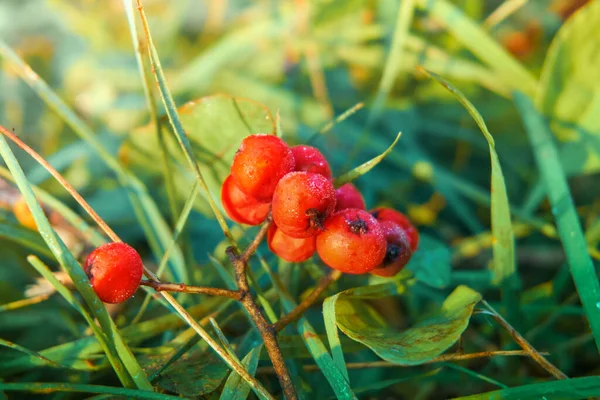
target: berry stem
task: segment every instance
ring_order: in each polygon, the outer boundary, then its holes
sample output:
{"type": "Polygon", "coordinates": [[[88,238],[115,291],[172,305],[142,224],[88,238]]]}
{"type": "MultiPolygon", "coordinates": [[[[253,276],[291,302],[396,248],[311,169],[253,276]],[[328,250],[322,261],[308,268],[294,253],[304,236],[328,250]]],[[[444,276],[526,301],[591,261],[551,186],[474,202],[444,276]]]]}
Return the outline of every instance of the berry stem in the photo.
{"type": "Polygon", "coordinates": [[[248,267],[248,261],[265,237],[272,223],[272,217],[270,212],[261,228],[254,239],[241,255],[236,254],[236,250],[232,247],[227,248],[227,253],[234,267],[238,290],[241,297],[240,301],[251,317],[262,338],[285,396],[289,400],[296,400],[298,397],[295,389],[293,385],[289,371],[286,365],[277,339],[277,334],[274,328],[268,321],[263,314],[251,293],[246,272],[248,267]]]}
{"type": "Polygon", "coordinates": [[[336,270],[332,270],[328,275],[324,276],[310,294],[290,312],[277,321],[273,326],[276,332],[280,332],[282,330],[288,325],[301,317],[302,314],[317,301],[320,296],[331,284],[339,279],[342,275],[341,271],[336,270]]]}
{"type": "Polygon", "coordinates": [[[163,291],[168,292],[180,292],[198,294],[204,294],[212,296],[218,296],[231,298],[237,300],[241,300],[241,293],[238,291],[209,287],[204,287],[182,284],[184,283],[172,283],[160,282],[149,280],[142,280],[139,284],[153,288],[157,292],[163,291]]]}

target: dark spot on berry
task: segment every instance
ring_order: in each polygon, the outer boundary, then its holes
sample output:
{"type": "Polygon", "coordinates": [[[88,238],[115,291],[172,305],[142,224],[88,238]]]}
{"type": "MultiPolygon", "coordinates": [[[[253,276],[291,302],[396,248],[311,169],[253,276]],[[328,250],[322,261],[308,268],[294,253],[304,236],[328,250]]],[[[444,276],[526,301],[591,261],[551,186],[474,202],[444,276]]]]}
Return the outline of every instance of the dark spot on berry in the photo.
{"type": "Polygon", "coordinates": [[[306,216],[310,218],[308,222],[309,228],[317,228],[321,230],[323,229],[323,225],[325,221],[325,214],[315,208],[309,208],[305,213],[306,216]]]}
{"type": "Polygon", "coordinates": [[[379,210],[377,211],[375,211],[371,212],[371,215],[376,219],[378,219],[378,216],[380,212],[379,210]]]}
{"type": "Polygon", "coordinates": [[[358,218],[348,222],[349,226],[351,232],[358,235],[359,234],[366,234],[368,231],[368,227],[367,222],[360,218],[358,218]]]}
{"type": "Polygon", "coordinates": [[[383,262],[382,261],[383,265],[388,265],[394,263],[398,258],[401,254],[402,250],[399,245],[387,243],[387,247],[386,252],[383,262]]]}

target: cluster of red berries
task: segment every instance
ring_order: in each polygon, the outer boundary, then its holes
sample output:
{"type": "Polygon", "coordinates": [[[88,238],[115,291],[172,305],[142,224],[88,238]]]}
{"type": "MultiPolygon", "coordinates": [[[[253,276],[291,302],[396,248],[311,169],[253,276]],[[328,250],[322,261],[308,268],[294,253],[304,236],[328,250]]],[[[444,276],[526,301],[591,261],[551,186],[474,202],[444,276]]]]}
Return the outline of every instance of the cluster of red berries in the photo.
{"type": "Polygon", "coordinates": [[[371,273],[381,276],[393,276],[405,266],[418,245],[419,234],[405,215],[391,208],[380,208],[367,213],[363,197],[354,185],[347,183],[335,189],[329,164],[321,152],[314,147],[303,145],[289,147],[280,137],[264,134],[256,134],[247,137],[243,140],[233,160],[230,174],[222,185],[221,198],[224,209],[231,219],[241,224],[258,225],[265,221],[270,209],[274,223],[268,233],[267,239],[270,250],[283,259],[292,262],[300,262],[309,259],[316,251],[325,264],[334,269],[353,274],[371,273]]]}

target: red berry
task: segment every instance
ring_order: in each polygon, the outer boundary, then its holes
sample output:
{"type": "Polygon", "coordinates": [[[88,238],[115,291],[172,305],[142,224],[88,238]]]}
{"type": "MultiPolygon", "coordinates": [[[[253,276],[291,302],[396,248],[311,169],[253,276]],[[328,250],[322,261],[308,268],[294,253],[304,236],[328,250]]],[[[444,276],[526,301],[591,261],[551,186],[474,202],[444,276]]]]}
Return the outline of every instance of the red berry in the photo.
{"type": "Polygon", "coordinates": [[[238,188],[230,174],[223,183],[221,194],[221,199],[223,207],[229,217],[237,223],[251,225],[259,225],[264,221],[270,209],[270,203],[266,203],[259,201],[251,196],[247,195],[238,188]]]}
{"type": "Polygon", "coordinates": [[[272,213],[274,222],[284,234],[296,238],[305,238],[314,236],[321,231],[325,220],[335,210],[335,189],[330,180],[319,174],[304,172],[292,172],[281,179],[274,193],[272,204],[272,213]]]}
{"type": "Polygon", "coordinates": [[[407,235],[403,229],[396,223],[391,221],[381,221],[380,225],[387,242],[386,255],[381,265],[371,271],[372,274],[384,277],[391,277],[397,274],[409,261],[412,255],[407,235]]]}
{"type": "Polygon", "coordinates": [[[275,136],[266,134],[254,134],[244,139],[234,157],[231,169],[231,176],[239,188],[246,194],[264,202],[270,201],[276,186],[280,179],[288,173],[294,170],[295,160],[291,150],[283,140],[275,136]]]}
{"type": "Polygon", "coordinates": [[[391,208],[377,208],[371,211],[371,213],[378,221],[391,221],[397,223],[405,232],[408,238],[411,250],[413,252],[417,251],[419,240],[419,234],[418,230],[414,227],[408,218],[403,214],[391,208]]]}
{"type": "Polygon", "coordinates": [[[137,289],[141,280],[143,272],[143,262],[137,251],[127,244],[120,242],[113,242],[101,246],[95,249],[88,257],[84,269],[90,280],[92,287],[100,299],[106,303],[120,303],[131,297],[137,289]]]}
{"type": "Polygon", "coordinates": [[[350,183],[346,183],[340,187],[336,190],[336,211],[342,210],[348,208],[354,208],[364,210],[366,209],[365,203],[362,195],[354,185],[350,183]]]}
{"type": "Polygon", "coordinates": [[[386,240],[377,220],[366,211],[355,209],[346,209],[336,213],[327,220],[324,225],[324,231],[317,236],[317,252],[325,264],[332,268],[346,273],[355,274],[367,273],[377,267],[384,259],[386,252],[386,240]]]}
{"type": "Polygon", "coordinates": [[[320,151],[313,147],[305,145],[299,145],[291,148],[296,163],[295,167],[295,171],[302,171],[320,174],[329,179],[333,176],[329,165],[326,159],[320,151]]]}
{"type": "Polygon", "coordinates": [[[310,258],[316,250],[316,241],[315,237],[303,238],[294,238],[289,236],[284,233],[274,224],[269,228],[267,239],[269,248],[272,252],[288,262],[301,262],[310,258]]]}

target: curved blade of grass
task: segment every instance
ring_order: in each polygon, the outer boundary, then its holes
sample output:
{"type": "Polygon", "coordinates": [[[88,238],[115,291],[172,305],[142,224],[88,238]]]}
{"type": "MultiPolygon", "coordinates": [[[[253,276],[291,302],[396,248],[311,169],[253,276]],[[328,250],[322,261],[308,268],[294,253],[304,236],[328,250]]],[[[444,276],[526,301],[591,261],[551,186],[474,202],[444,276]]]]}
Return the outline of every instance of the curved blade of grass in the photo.
{"type": "Polygon", "coordinates": [[[533,94],[536,89],[537,83],[533,75],[522,65],[517,61],[479,26],[466,15],[456,6],[447,0],[417,0],[418,7],[426,10],[432,18],[442,23],[459,42],[468,49],[478,58],[494,70],[499,78],[509,87],[522,90],[529,94],[533,94]]]}
{"type": "MultiPolygon", "coordinates": [[[[138,8],[141,18],[148,45],[148,50],[154,76],[158,85],[160,94],[173,130],[176,136],[178,142],[184,153],[187,160],[192,168],[201,187],[205,191],[207,199],[214,214],[222,229],[224,234],[235,247],[238,247],[219,208],[214,200],[213,196],[208,187],[193,152],[191,144],[184,130],[178,114],[176,105],[168,88],[157,51],[154,45],[143,7],[140,0],[138,0],[138,8]]],[[[128,21],[132,28],[132,32],[138,32],[135,28],[135,20],[133,17],[129,18],[130,12],[132,16],[132,2],[128,0],[124,0],[124,5],[128,13],[128,21]]]]}
{"type": "Polygon", "coordinates": [[[52,294],[42,294],[39,295],[7,303],[0,305],[0,312],[10,311],[26,307],[32,305],[40,303],[48,299],[52,294]]]}
{"type": "MultiPolygon", "coordinates": [[[[350,386],[349,382],[333,360],[325,346],[312,326],[304,316],[296,324],[302,339],[309,352],[335,392],[338,399],[357,399],[350,386]]],[[[287,312],[291,312],[297,304],[292,297],[281,284],[278,278],[273,272],[268,264],[262,257],[260,257],[261,265],[268,275],[281,300],[283,308],[287,312]]]]}
{"type": "MultiPolygon", "coordinates": [[[[160,261],[155,274],[160,278],[168,262],[170,254],[175,248],[180,235],[184,229],[196,198],[199,192],[199,186],[197,182],[195,182],[191,192],[177,221],[172,240],[160,261]]],[[[132,321],[132,324],[138,322],[142,317],[148,305],[152,295],[152,291],[149,291],[146,296],[138,312],[132,321]]]]}
{"type": "Polygon", "coordinates": [[[501,282],[515,272],[515,254],[514,235],[511,220],[510,208],[502,169],[495,148],[495,142],[486,125],[482,117],[472,104],[459,90],[455,88],[448,82],[438,75],[424,69],[420,69],[442,85],[454,95],[460,103],[464,106],[475,121],[488,142],[491,162],[491,220],[493,239],[493,281],[497,284],[501,282]]]}
{"type": "Polygon", "coordinates": [[[336,322],[335,308],[337,300],[340,294],[341,293],[336,294],[336,295],[326,298],[323,304],[323,312],[324,322],[333,360],[338,369],[340,370],[347,381],[350,382],[343,351],[336,322]]]}
{"type": "Polygon", "coordinates": [[[0,338],[0,346],[2,346],[10,348],[36,358],[40,360],[44,365],[56,368],[61,368],[70,369],[70,366],[62,365],[51,360],[45,357],[37,352],[31,350],[12,342],[4,340],[0,338]]]}
{"type": "MultiPolygon", "coordinates": [[[[307,348],[328,381],[335,393],[338,399],[357,399],[343,373],[338,368],[321,340],[314,329],[304,316],[298,320],[297,327],[299,332],[307,348]]],[[[286,312],[291,312],[296,305],[294,301],[286,296],[282,296],[282,300],[283,306],[286,312]]]]}
{"type": "MultiPolygon", "coordinates": [[[[92,370],[96,368],[87,363],[87,359],[102,351],[101,345],[93,335],[48,348],[38,352],[45,357],[80,370],[92,370]]],[[[175,330],[185,326],[185,322],[179,315],[170,314],[139,323],[122,329],[122,336],[132,345],[136,345],[144,341],[155,337],[169,330],[175,330]]],[[[190,308],[188,312],[194,318],[202,322],[209,315],[216,316],[222,311],[219,307],[219,303],[225,304],[233,301],[216,298],[208,298],[201,304],[190,308]]],[[[0,363],[0,373],[7,373],[14,374],[23,372],[39,364],[39,360],[31,357],[21,357],[16,359],[0,363]]]]}
{"type": "Polygon", "coordinates": [[[36,393],[45,394],[57,392],[86,393],[109,394],[116,396],[120,396],[128,398],[158,400],[167,399],[181,399],[181,397],[147,391],[96,385],[65,383],[51,383],[35,382],[13,383],[0,383],[0,390],[11,392],[9,391],[36,393]]]}
{"type": "MultiPolygon", "coordinates": [[[[66,103],[4,42],[0,38],[0,56],[6,60],[8,65],[12,66],[19,75],[50,108],[73,129],[76,134],[93,147],[102,159],[117,175],[122,183],[129,189],[128,194],[134,208],[136,216],[140,223],[156,258],[160,258],[172,236],[167,224],[163,218],[157,205],[149,195],[144,185],[138,178],[127,171],[120,165],[116,158],[107,151],[88,125],[72,111],[66,103]]],[[[171,259],[172,270],[175,281],[183,281],[188,279],[183,256],[178,246],[171,259]]]]}
{"type": "MultiPolygon", "coordinates": [[[[69,223],[81,233],[83,239],[96,246],[99,246],[106,243],[106,239],[98,231],[94,229],[82,218],[75,212],[61,201],[39,187],[30,184],[31,187],[37,198],[39,198],[42,203],[54,210],[67,220],[69,223]]],[[[10,171],[0,165],[0,177],[15,183],[15,180],[10,171]]]]}
{"type": "Polygon", "coordinates": [[[572,277],[582,302],[597,346],[600,351],[600,307],[598,307],[600,296],[600,287],[592,259],[589,254],[579,219],[560,160],[558,152],[553,141],[553,137],[543,116],[538,113],[530,99],[522,93],[517,91],[514,95],[514,100],[523,120],[539,170],[546,188],[561,239],[566,255],[572,277]]]}
{"type": "Polygon", "coordinates": [[[397,143],[403,133],[399,132],[392,144],[381,154],[366,162],[346,173],[335,179],[334,183],[336,187],[338,187],[346,183],[351,182],[361,176],[368,172],[378,164],[392,151],[394,147],[397,143]]]}
{"type": "Polygon", "coordinates": [[[4,136],[0,134],[0,153],[9,169],[15,178],[16,183],[32,213],[33,217],[44,240],[58,261],[68,274],[102,329],[102,333],[97,336],[100,341],[104,342],[106,346],[105,350],[110,357],[115,371],[126,387],[136,387],[146,390],[152,390],[152,386],[138,363],[125,343],[103,304],[93,290],[85,273],[77,261],[53,229],[50,224],[41,207],[38,203],[21,167],[15,157],[4,136]]]}
{"type": "MultiPolygon", "coordinates": [[[[250,388],[246,382],[240,378],[238,374],[232,372],[227,379],[219,398],[221,400],[244,400],[249,396],[250,388]]],[[[255,375],[263,345],[261,344],[254,348],[243,358],[242,363],[247,369],[251,375],[255,375]]]]}
{"type": "Polygon", "coordinates": [[[19,225],[12,224],[4,221],[0,225],[0,237],[10,240],[21,245],[46,257],[52,258],[53,254],[37,232],[23,227],[19,225]]]}
{"type": "Polygon", "coordinates": [[[415,0],[405,0],[400,3],[393,37],[389,56],[385,63],[382,79],[381,79],[375,99],[369,115],[367,125],[370,125],[373,121],[380,113],[401,69],[401,64],[403,61],[403,53],[413,18],[415,6],[415,0]]]}
{"type": "Polygon", "coordinates": [[[110,346],[103,331],[96,323],[92,317],[78,300],[73,295],[70,290],[63,285],[55,276],[49,268],[40,260],[37,257],[29,255],[27,259],[30,264],[53,286],[60,295],[82,315],[91,328],[112,365],[118,365],[119,360],[115,354],[110,350],[110,346]]]}
{"type": "Polygon", "coordinates": [[[600,377],[595,376],[591,377],[585,377],[531,384],[500,390],[456,398],[456,400],[477,400],[508,399],[531,400],[546,399],[563,400],[593,398],[600,395],[600,377]]]}

